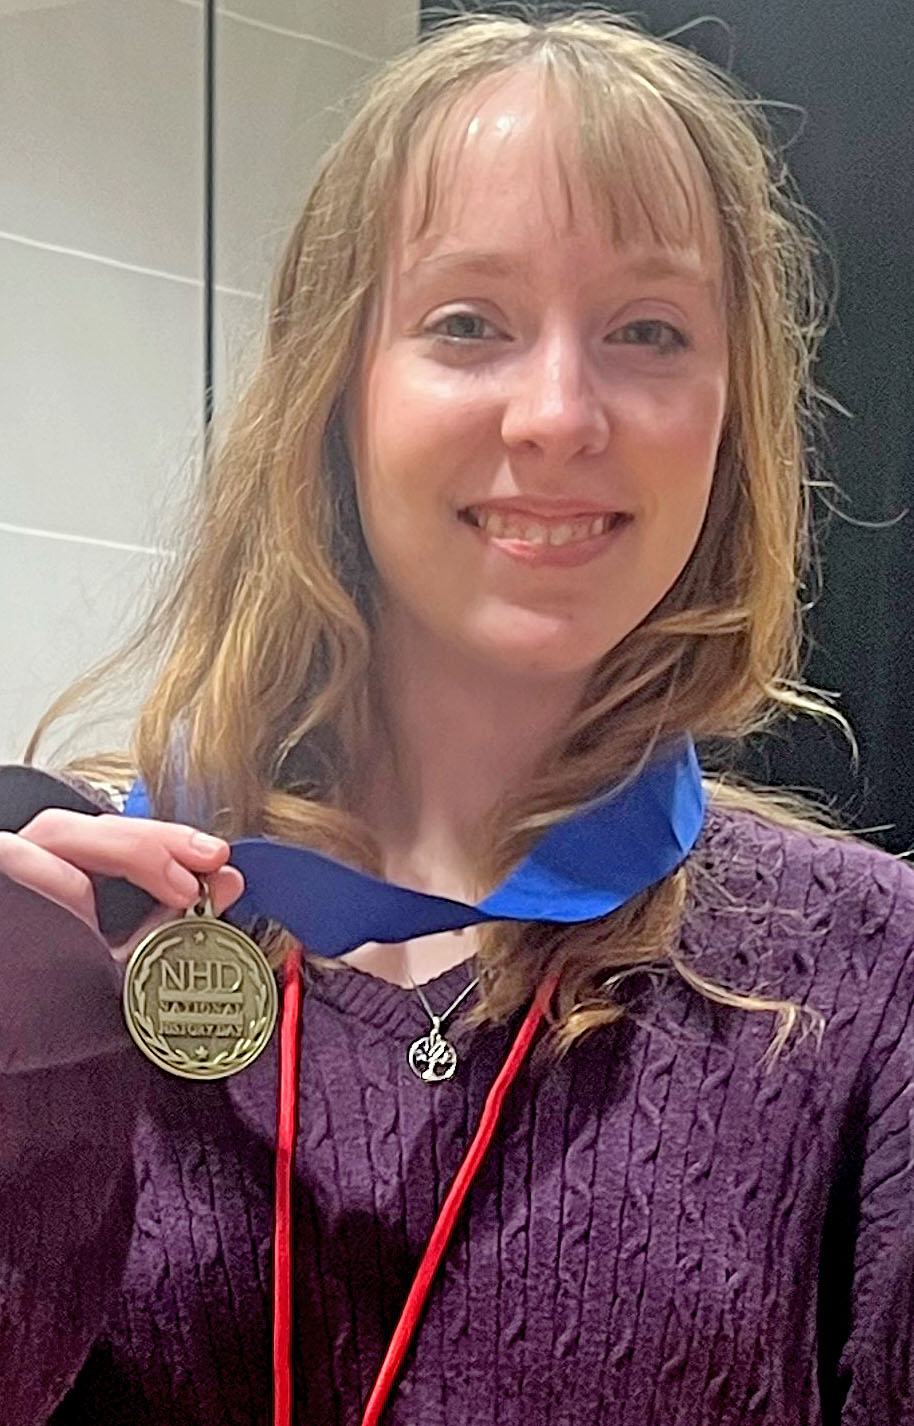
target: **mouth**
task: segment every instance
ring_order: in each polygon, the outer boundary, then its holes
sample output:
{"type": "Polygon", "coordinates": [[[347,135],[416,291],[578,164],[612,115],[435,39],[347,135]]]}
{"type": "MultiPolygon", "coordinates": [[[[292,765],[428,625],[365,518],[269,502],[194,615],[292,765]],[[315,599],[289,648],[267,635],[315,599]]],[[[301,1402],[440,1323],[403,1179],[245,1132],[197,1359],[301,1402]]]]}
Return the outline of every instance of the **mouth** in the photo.
{"type": "Polygon", "coordinates": [[[458,512],[458,518],[494,540],[520,541],[526,546],[557,548],[597,540],[633,517],[623,512],[599,512],[564,514],[546,517],[521,511],[492,509],[484,507],[468,506],[458,512]]]}

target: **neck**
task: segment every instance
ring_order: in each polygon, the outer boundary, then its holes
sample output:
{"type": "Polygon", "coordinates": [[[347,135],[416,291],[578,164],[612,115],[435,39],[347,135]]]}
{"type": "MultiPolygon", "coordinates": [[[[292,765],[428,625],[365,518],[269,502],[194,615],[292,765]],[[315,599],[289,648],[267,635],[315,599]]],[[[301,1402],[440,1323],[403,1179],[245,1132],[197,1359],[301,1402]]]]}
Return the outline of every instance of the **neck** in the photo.
{"type": "Polygon", "coordinates": [[[474,900],[481,890],[473,885],[473,863],[484,821],[505,794],[516,789],[532,772],[568,720],[581,695],[581,683],[507,676],[454,649],[442,649],[420,631],[386,627],[377,642],[379,720],[376,740],[368,760],[369,772],[359,808],[381,844],[385,877],[413,888],[474,900]]]}

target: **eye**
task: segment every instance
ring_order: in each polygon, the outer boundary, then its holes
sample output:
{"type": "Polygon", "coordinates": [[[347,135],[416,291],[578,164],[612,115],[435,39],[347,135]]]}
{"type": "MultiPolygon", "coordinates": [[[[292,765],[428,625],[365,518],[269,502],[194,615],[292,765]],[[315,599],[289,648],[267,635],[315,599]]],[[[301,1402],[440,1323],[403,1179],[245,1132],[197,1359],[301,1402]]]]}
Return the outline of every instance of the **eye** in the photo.
{"type": "Polygon", "coordinates": [[[640,346],[647,345],[654,347],[657,355],[667,356],[688,348],[690,343],[683,333],[668,323],[655,319],[643,319],[626,324],[615,332],[608,340],[613,343],[620,334],[638,332],[656,336],[667,335],[667,340],[663,342],[639,340],[633,344],[640,346]]]}
{"type": "Polygon", "coordinates": [[[444,343],[457,345],[467,341],[482,340],[483,334],[481,328],[488,327],[494,331],[493,325],[474,312],[467,310],[455,310],[445,315],[429,327],[424,329],[427,334],[444,343]],[[452,327],[451,331],[441,330],[448,325],[452,327]]]}

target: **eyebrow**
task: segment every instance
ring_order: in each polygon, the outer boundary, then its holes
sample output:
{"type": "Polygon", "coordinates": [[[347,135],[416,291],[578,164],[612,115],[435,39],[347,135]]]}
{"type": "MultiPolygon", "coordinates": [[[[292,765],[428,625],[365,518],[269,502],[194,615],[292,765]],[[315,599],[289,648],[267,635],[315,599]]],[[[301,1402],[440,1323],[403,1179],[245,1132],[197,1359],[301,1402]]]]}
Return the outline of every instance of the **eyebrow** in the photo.
{"type": "MultiPolygon", "coordinates": [[[[521,259],[497,252],[458,251],[420,258],[402,273],[404,279],[422,276],[426,273],[435,274],[464,273],[470,276],[521,277],[529,281],[526,263],[521,259]]],[[[688,283],[716,297],[718,289],[717,281],[705,268],[659,253],[632,260],[621,265],[619,274],[647,280],[672,279],[688,283]]]]}

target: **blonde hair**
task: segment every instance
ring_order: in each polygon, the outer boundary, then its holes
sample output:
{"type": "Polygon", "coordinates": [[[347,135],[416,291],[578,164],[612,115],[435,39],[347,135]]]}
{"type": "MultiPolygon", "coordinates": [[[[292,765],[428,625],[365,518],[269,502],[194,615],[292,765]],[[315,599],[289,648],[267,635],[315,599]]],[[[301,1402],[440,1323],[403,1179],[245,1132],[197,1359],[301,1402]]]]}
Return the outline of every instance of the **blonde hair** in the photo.
{"type": "MultiPolygon", "coordinates": [[[[59,697],[41,719],[25,755],[29,762],[48,724],[128,668],[156,666],[126,753],[70,765],[90,775],[143,776],[157,816],[174,817],[178,779],[206,810],[207,825],[227,838],[260,833],[311,846],[378,872],[380,849],[350,809],[372,715],[372,571],[358,521],[340,413],[391,238],[395,206],[408,166],[422,168],[429,217],[448,115],[484,80],[534,64],[555,93],[571,100],[586,183],[621,244],[646,223],[655,242],[680,245],[694,216],[668,166],[670,117],[688,133],[711,183],[723,250],[731,356],[730,393],[707,519],[688,566],[659,605],[599,662],[573,723],[530,781],[494,813],[479,860],[479,888],[493,888],[546,828],[606,784],[635,775],[655,752],[680,737],[741,739],[781,714],[831,718],[853,738],[844,718],[799,681],[802,584],[810,569],[809,452],[822,400],[810,372],[825,327],[814,240],[759,108],[729,76],[682,48],[648,35],[627,17],[582,12],[553,20],[462,16],[395,60],[369,83],[351,123],[323,160],[277,269],[262,352],[244,393],[213,430],[182,556],[164,581],[157,604],[132,640],[59,697]]],[[[800,1007],[709,983],[679,954],[679,932],[688,897],[703,895],[693,857],[606,919],[572,928],[502,922],[481,932],[481,996],[473,1021],[502,1021],[525,1003],[548,966],[561,976],[554,1007],[558,1049],[624,1013],[614,989],[634,967],[667,966],[707,998],[776,1015],[775,1055],[797,1022],[800,1007]]],[[[825,809],[724,774],[706,781],[713,805],[749,809],[785,824],[842,835],[825,809]]]]}

